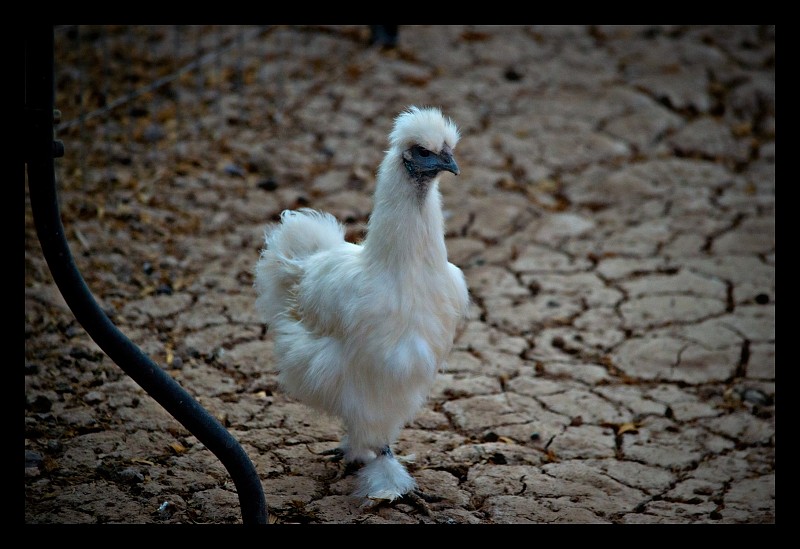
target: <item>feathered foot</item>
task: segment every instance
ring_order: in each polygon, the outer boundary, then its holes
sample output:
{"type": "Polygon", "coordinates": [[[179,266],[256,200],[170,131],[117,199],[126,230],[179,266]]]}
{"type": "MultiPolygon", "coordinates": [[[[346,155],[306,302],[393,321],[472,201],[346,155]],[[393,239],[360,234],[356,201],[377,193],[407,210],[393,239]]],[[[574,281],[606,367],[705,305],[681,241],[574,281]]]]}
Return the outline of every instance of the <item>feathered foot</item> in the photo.
{"type": "Polygon", "coordinates": [[[358,487],[353,495],[378,500],[392,501],[408,493],[416,487],[416,483],[404,467],[395,457],[387,445],[375,459],[370,462],[358,472],[358,487]]]}

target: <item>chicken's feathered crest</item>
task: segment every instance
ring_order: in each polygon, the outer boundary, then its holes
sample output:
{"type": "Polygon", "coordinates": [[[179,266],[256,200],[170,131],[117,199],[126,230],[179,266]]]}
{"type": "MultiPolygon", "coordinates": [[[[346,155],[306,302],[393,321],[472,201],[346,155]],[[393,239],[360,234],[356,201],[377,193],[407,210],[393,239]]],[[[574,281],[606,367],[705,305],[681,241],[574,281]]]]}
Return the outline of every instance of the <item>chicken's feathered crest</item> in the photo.
{"type": "Polygon", "coordinates": [[[391,146],[402,150],[416,143],[431,151],[440,152],[446,143],[453,150],[461,137],[458,128],[450,118],[444,116],[438,108],[432,107],[420,108],[413,105],[397,116],[394,127],[389,137],[391,146]]]}

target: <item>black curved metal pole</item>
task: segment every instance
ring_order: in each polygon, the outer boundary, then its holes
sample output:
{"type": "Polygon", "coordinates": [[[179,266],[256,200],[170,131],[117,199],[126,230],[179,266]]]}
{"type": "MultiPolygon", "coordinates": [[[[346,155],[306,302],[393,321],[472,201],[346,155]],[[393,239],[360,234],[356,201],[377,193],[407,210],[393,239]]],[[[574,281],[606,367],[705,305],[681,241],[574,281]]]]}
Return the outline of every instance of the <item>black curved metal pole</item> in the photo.
{"type": "Polygon", "coordinates": [[[146,355],[112,323],[96,301],[76,266],[65,235],[58,204],[53,156],[60,154],[60,144],[53,139],[54,86],[53,27],[31,27],[25,28],[25,156],[31,205],[38,238],[53,278],[75,317],[101,349],[151,396],[219,458],[230,474],[238,492],[244,524],[267,524],[267,506],[260,480],[253,464],[241,446],[226,429],[172,378],[146,355]]]}

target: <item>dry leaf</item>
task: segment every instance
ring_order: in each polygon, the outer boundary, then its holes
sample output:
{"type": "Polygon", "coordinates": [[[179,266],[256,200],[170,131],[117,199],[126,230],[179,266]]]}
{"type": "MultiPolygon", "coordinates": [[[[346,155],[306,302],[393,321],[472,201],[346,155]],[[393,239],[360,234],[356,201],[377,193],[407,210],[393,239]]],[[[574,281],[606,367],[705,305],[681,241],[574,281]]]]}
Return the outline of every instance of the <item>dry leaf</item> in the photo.
{"type": "Polygon", "coordinates": [[[743,137],[751,135],[753,129],[751,121],[747,121],[734,126],[733,125],[732,131],[733,135],[737,137],[743,137]]]}
{"type": "Polygon", "coordinates": [[[535,182],[534,185],[536,191],[544,193],[552,193],[558,190],[559,186],[555,180],[548,178],[544,178],[535,182]]]}
{"type": "Polygon", "coordinates": [[[621,435],[627,432],[636,433],[638,432],[638,425],[633,422],[627,422],[622,424],[617,427],[617,435],[621,435]]]}
{"type": "Polygon", "coordinates": [[[187,450],[183,445],[177,442],[174,442],[170,444],[170,448],[177,454],[181,454],[186,452],[187,450]]]}
{"type": "Polygon", "coordinates": [[[627,432],[636,433],[638,432],[638,428],[643,424],[640,422],[627,422],[619,424],[614,423],[610,422],[605,422],[601,424],[602,427],[609,428],[614,430],[616,436],[619,436],[627,432]]]}

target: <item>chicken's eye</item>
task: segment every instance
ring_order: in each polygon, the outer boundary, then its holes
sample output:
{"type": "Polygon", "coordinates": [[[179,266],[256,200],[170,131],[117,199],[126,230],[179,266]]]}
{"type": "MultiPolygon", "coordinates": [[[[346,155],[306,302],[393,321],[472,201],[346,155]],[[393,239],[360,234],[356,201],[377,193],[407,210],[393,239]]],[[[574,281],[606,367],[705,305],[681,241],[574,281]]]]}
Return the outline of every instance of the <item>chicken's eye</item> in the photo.
{"type": "Polygon", "coordinates": [[[420,147],[418,147],[418,153],[421,157],[426,158],[432,154],[427,149],[420,147]]]}

